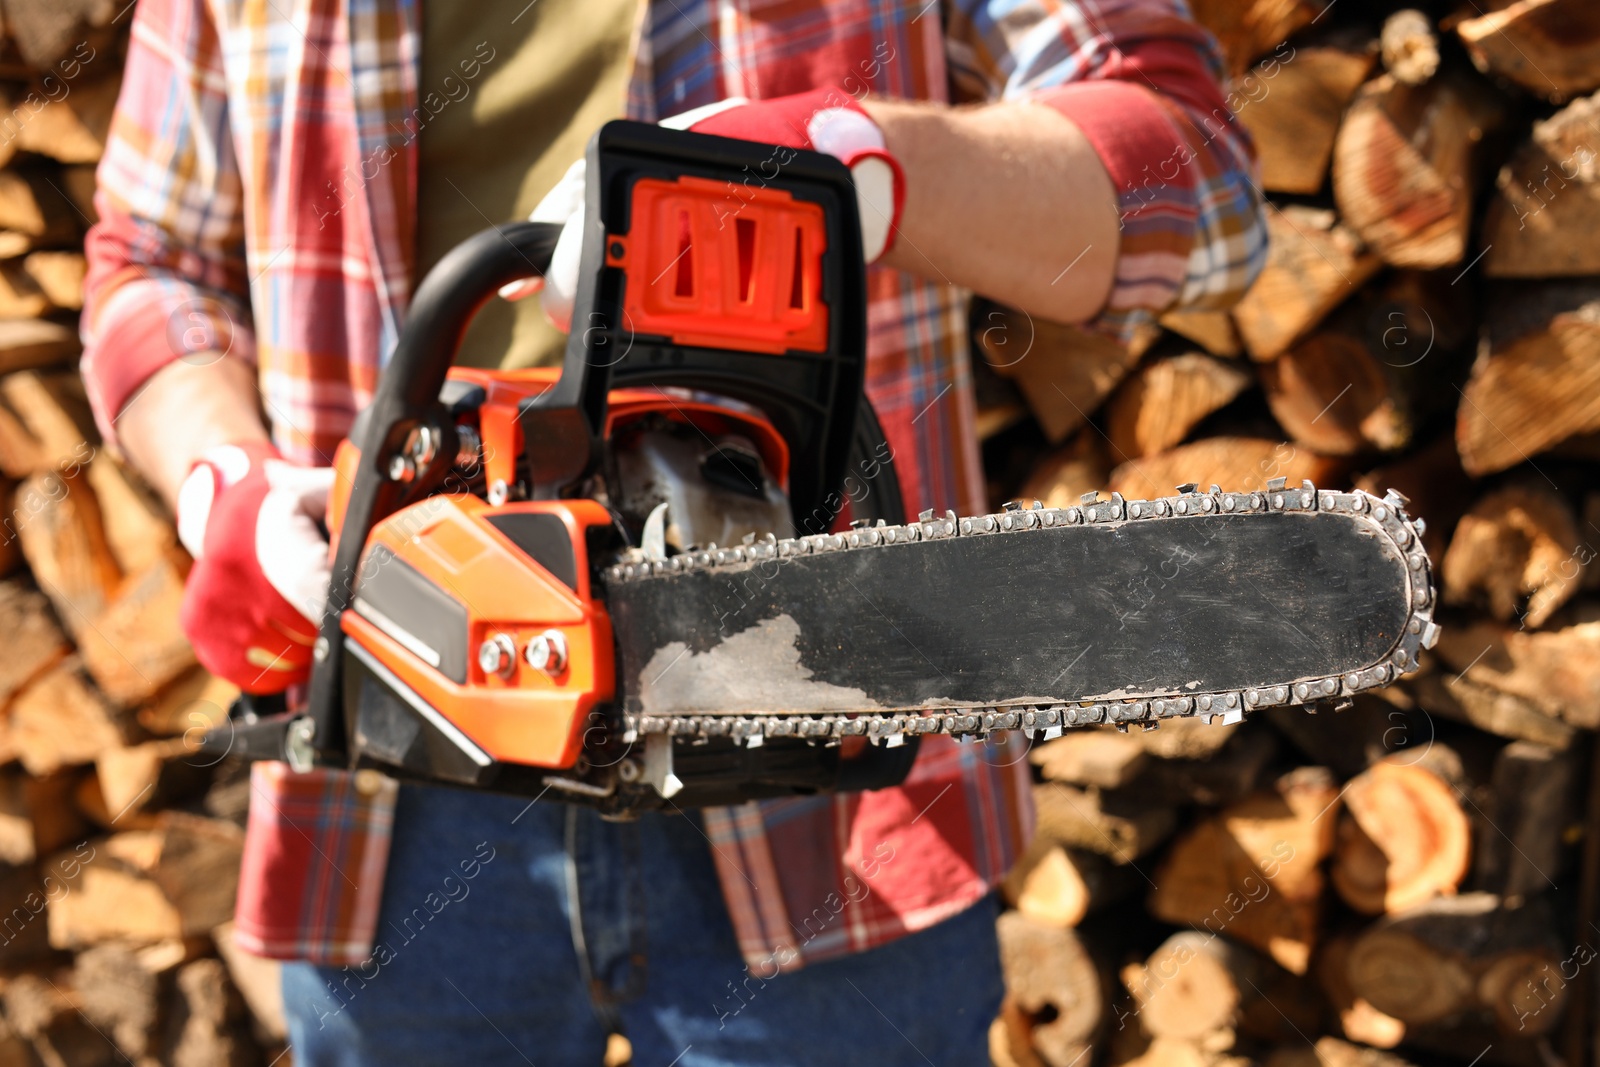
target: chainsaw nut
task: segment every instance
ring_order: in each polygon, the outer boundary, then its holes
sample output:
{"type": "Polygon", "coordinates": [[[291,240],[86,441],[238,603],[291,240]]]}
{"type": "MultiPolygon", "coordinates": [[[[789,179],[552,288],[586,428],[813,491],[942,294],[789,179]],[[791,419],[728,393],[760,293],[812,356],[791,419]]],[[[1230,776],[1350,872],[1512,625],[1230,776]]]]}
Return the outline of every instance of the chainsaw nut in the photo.
{"type": "Polygon", "coordinates": [[[514,669],[515,661],[515,647],[511,637],[501,632],[491,636],[483,641],[478,651],[478,664],[486,675],[496,675],[502,678],[509,679],[514,669]]]}
{"type": "Polygon", "coordinates": [[[565,670],[568,653],[566,639],[560,631],[548,630],[529,641],[524,653],[527,665],[551,677],[557,676],[565,670]]]}

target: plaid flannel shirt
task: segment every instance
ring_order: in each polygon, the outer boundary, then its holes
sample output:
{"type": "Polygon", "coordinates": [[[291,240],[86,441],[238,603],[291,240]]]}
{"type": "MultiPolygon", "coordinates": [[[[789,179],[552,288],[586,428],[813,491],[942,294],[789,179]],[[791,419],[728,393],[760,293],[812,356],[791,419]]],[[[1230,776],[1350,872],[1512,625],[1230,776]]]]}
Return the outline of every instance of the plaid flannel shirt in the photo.
{"type": "MultiPolygon", "coordinates": [[[[438,96],[419,86],[420,0],[306,0],[290,6],[231,0],[141,0],[96,201],[101,220],[90,234],[83,370],[103,431],[113,438],[116,416],[157,368],[204,349],[256,364],[266,413],[279,448],[300,463],[328,463],[393,347],[412,289],[417,136],[438,96]]],[[[1241,294],[1264,261],[1265,242],[1249,144],[1223,103],[1217,47],[1176,0],[654,0],[642,11],[628,101],[629,116],[650,121],[732,95],[769,97],[827,86],[860,95],[965,103],[1030,97],[1060,109],[1083,129],[1117,185],[1123,222],[1115,285],[1096,325],[1118,335],[1174,304],[1223,306],[1241,294]]],[[[904,786],[872,793],[763,802],[707,811],[705,823],[741,948],[753,966],[784,968],[876,945],[954,914],[983,896],[1004,874],[1032,829],[1027,767],[1017,740],[965,745],[928,737],[904,786]]],[[[982,507],[964,291],[883,268],[870,272],[868,393],[885,427],[910,510],[982,507]]],[[[347,963],[360,951],[312,915],[307,934],[274,953],[347,963]]]]}

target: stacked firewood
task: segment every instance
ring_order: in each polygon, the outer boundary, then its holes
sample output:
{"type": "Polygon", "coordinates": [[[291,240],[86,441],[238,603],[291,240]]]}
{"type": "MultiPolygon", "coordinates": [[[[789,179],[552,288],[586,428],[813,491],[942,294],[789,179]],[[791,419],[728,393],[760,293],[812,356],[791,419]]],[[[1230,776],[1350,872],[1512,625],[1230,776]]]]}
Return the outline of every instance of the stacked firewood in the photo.
{"type": "Polygon", "coordinates": [[[200,755],[194,742],[234,695],[199,669],[176,620],[186,561],[167,515],[133,473],[104,447],[94,429],[76,367],[84,269],[81,238],[94,217],[93,179],[119,85],[131,5],[90,0],[6,0],[0,59],[0,527],[0,1065],[265,1064],[275,1057],[284,1035],[275,966],[236,953],[229,937],[248,783],[239,766],[200,755]]]}
{"type": "MultiPolygon", "coordinates": [[[[1080,730],[1033,748],[1039,835],[1008,881],[1001,933],[1010,993],[990,1036],[998,1065],[1365,1065],[1467,1063],[1580,1067],[1596,1058],[1600,795],[1595,732],[1600,717],[1600,311],[1600,6],[1589,0],[1495,0],[1414,10],[1318,0],[1196,0],[1196,14],[1219,35],[1234,69],[1229,102],[1259,147],[1272,247],[1266,272],[1232,312],[1169,314],[1126,348],[992,304],[973,319],[990,495],[1067,506],[1090,490],[1150,498],[1186,482],[1254,490],[1274,478],[1402,492],[1422,518],[1441,589],[1443,638],[1418,675],[1342,710],[1275,710],[1235,725],[1165,724],[1155,733],[1080,730]]],[[[1179,593],[1182,579],[1151,575],[1149,596],[1179,593]]]]}
{"type": "MultiPolygon", "coordinates": [[[[1342,710],[1268,712],[1231,726],[1171,723],[1152,733],[1080,729],[1032,749],[1040,833],[1007,882],[1000,932],[1009,993],[990,1036],[996,1064],[1391,1067],[1436,1062],[1582,1067],[1594,1054],[1600,919],[1600,794],[1593,766],[1600,683],[1600,195],[1600,9],[1589,0],[1493,0],[1399,12],[1354,0],[1196,0],[1196,12],[1222,39],[1234,76],[1229,101],[1259,145],[1273,245],[1268,270],[1238,309],[1168,315],[1126,347],[987,303],[974,311],[983,434],[993,496],[1069,504],[1089,490],[1153,497],[1185,482],[1257,489],[1275,477],[1403,492],[1426,522],[1446,607],[1443,639],[1418,676],[1342,710]]],[[[247,792],[239,766],[200,755],[192,742],[233,696],[197,667],[175,619],[186,564],[166,512],[96,436],[74,365],[92,182],[118,84],[130,8],[111,0],[0,0],[0,641],[0,1064],[270,1063],[283,1039],[273,968],[235,953],[227,937],[247,792]]]]}

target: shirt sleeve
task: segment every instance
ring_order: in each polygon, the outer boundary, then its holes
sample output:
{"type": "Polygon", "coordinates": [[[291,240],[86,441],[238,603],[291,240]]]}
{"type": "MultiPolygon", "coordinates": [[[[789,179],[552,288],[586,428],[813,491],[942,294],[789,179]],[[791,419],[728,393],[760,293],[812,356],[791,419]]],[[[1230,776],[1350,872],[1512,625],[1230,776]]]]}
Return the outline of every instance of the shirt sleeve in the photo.
{"type": "Polygon", "coordinates": [[[241,184],[229,124],[220,43],[204,0],[142,0],[134,17],[123,82],[97,178],[95,204],[99,219],[87,235],[82,371],[96,419],[106,440],[114,440],[115,419],[153,373],[178,359],[211,360],[219,353],[255,363],[255,341],[249,310],[241,184]]]}
{"type": "Polygon", "coordinates": [[[1227,307],[1241,296],[1265,264],[1267,242],[1253,144],[1229,108],[1222,86],[1224,67],[1215,39],[1189,17],[1182,0],[1080,0],[1064,3],[1030,0],[963,0],[949,16],[947,50],[956,102],[1030,98],[1064,113],[1082,130],[1114,181],[1119,199],[1120,245],[1112,289],[1104,308],[1090,325],[1125,339],[1157,314],[1172,307],[1227,307]]]}

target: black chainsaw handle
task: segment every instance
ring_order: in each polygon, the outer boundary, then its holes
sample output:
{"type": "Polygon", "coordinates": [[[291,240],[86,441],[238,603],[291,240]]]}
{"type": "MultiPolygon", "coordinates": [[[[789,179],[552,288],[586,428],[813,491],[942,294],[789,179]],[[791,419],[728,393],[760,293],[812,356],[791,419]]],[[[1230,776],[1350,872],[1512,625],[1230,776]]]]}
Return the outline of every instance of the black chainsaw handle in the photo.
{"type": "Polygon", "coordinates": [[[363,549],[373,525],[439,480],[455,460],[454,426],[437,401],[465,331],[479,308],[506,284],[546,272],[562,228],[559,224],[514,222],[481,232],[445,254],[418,286],[394,350],[379,379],[374,398],[351,434],[360,454],[340,529],[331,575],[328,602],[320,622],[308,692],[307,715],[313,727],[309,754],[319,763],[344,765],[347,751],[341,700],[343,635],[339,618],[350,603],[363,549]],[[390,477],[390,463],[400,455],[411,432],[424,424],[439,437],[431,463],[404,483],[390,477]]]}

